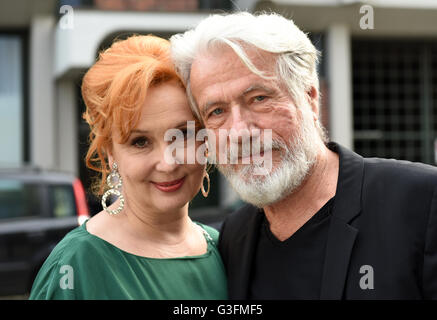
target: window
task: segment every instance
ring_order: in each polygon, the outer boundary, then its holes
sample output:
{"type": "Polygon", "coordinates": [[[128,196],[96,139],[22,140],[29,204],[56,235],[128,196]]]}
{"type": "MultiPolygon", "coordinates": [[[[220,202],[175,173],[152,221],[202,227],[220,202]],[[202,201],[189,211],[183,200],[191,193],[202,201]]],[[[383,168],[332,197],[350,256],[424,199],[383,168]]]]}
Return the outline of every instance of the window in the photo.
{"type": "Polygon", "coordinates": [[[354,146],[356,151],[364,156],[374,156],[407,160],[435,164],[435,153],[434,148],[437,130],[437,82],[437,45],[431,42],[405,41],[353,40],[352,45],[354,121],[354,146]]]}
{"type": "Polygon", "coordinates": [[[43,215],[42,214],[41,199],[41,185],[22,182],[22,181],[11,179],[4,179],[0,181],[0,219],[17,218],[43,215]]]}
{"type": "Polygon", "coordinates": [[[16,34],[4,34],[0,33],[0,128],[0,149],[8,152],[0,152],[0,165],[5,166],[14,166],[19,165],[27,158],[25,145],[26,131],[24,104],[23,72],[25,68],[23,61],[24,43],[23,36],[16,34]]]}
{"type": "Polygon", "coordinates": [[[68,185],[50,185],[49,188],[49,192],[50,202],[52,206],[53,217],[59,218],[72,216],[76,216],[76,208],[74,194],[72,186],[68,185]]]}

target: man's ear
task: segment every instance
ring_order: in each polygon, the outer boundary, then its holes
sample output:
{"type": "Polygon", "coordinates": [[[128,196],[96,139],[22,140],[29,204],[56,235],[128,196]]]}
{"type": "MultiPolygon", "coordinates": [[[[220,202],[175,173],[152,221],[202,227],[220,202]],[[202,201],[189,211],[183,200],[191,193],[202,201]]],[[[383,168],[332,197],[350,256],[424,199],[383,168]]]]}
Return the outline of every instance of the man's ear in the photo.
{"type": "Polygon", "coordinates": [[[306,92],[308,100],[309,103],[314,115],[314,120],[318,120],[319,114],[319,93],[317,89],[313,86],[311,86],[309,90],[306,92]]]}

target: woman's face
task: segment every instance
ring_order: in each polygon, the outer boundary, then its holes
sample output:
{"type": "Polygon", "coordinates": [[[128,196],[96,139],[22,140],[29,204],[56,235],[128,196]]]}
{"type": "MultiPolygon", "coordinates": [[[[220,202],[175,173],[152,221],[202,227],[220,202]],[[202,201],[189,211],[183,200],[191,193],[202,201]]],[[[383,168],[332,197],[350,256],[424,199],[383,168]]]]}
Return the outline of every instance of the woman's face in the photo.
{"type": "MultiPolygon", "coordinates": [[[[132,131],[126,143],[120,144],[118,137],[114,136],[112,153],[109,159],[111,165],[113,160],[117,163],[119,172],[123,180],[122,192],[129,207],[136,210],[169,211],[184,207],[198,193],[203,177],[205,166],[197,163],[193,164],[170,164],[164,156],[165,150],[173,142],[164,140],[164,135],[168,129],[179,129],[184,133],[185,143],[187,139],[186,135],[187,121],[194,121],[184,89],[175,81],[169,81],[149,88],[145,102],[142,107],[141,114],[138,124],[132,131]]],[[[189,138],[194,140],[194,136],[189,138]]]]}

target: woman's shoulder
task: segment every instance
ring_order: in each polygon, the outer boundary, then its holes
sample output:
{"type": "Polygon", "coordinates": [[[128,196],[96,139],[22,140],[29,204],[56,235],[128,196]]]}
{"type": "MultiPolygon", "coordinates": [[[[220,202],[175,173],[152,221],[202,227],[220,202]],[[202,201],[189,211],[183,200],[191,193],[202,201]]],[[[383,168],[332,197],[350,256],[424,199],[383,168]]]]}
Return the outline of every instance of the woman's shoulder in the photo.
{"type": "Polygon", "coordinates": [[[77,298],[78,290],[73,290],[75,281],[74,277],[81,270],[87,270],[87,273],[92,273],[94,259],[102,254],[102,247],[98,240],[88,233],[83,224],[68,233],[54,248],[40,269],[34,281],[31,292],[30,299],[73,299],[77,298]]]}
{"type": "Polygon", "coordinates": [[[205,224],[198,222],[194,222],[197,224],[203,229],[206,234],[207,238],[209,236],[214,242],[216,244],[218,243],[219,235],[219,231],[216,229],[212,227],[205,224]]]}
{"type": "Polygon", "coordinates": [[[99,247],[97,239],[87,232],[84,224],[77,227],[68,233],[56,246],[53,250],[48,259],[51,259],[57,261],[66,262],[71,261],[79,257],[84,254],[90,253],[94,253],[99,247]]]}

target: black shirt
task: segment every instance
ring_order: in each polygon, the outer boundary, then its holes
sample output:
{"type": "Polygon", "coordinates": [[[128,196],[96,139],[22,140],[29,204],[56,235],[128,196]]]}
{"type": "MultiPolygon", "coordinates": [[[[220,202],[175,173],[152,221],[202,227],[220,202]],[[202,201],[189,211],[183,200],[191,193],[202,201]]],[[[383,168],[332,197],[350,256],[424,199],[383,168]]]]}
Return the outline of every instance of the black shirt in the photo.
{"type": "Polygon", "coordinates": [[[258,240],[250,290],[250,299],[290,299],[303,300],[320,298],[321,282],[331,210],[334,198],[332,198],[310,219],[290,237],[284,241],[280,241],[271,233],[269,224],[263,212],[263,221],[258,240]]]}

